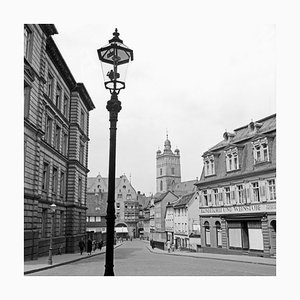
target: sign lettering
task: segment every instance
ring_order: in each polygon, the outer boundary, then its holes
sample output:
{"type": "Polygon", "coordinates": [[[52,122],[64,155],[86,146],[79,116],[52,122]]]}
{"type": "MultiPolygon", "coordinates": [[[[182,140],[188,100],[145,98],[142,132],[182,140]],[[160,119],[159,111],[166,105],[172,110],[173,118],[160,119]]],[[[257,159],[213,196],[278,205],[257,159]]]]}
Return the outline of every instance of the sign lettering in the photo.
{"type": "Polygon", "coordinates": [[[255,213],[255,212],[276,211],[276,203],[257,203],[255,204],[247,204],[240,206],[230,206],[214,207],[200,208],[200,215],[203,214],[203,215],[210,214],[214,215],[215,214],[236,214],[248,212],[252,212],[255,213]]]}

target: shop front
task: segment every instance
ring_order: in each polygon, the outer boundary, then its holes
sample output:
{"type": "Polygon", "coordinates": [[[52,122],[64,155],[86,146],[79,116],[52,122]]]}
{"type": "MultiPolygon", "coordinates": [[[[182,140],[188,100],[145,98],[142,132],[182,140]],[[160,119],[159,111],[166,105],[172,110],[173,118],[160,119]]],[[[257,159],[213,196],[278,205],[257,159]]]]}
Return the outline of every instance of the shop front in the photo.
{"type": "Polygon", "coordinates": [[[220,252],[231,253],[235,251],[262,256],[272,256],[276,255],[276,222],[275,203],[258,203],[256,204],[250,204],[242,206],[226,206],[214,208],[208,208],[200,209],[201,233],[201,247],[206,250],[216,251],[220,252]]]}

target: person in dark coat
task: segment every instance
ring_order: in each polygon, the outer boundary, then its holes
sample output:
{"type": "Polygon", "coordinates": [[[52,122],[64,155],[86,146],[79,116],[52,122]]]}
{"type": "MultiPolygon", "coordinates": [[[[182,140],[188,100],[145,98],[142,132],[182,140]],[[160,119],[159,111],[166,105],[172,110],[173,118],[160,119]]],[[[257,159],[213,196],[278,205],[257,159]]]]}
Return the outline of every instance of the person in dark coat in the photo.
{"type": "Polygon", "coordinates": [[[85,244],[82,238],[81,239],[79,242],[79,246],[81,255],[82,255],[83,251],[85,248],[85,244]]]}
{"type": "Polygon", "coordinates": [[[100,239],[99,246],[100,252],[103,246],[103,241],[101,240],[100,239]]]}
{"type": "Polygon", "coordinates": [[[91,255],[92,249],[92,244],[93,246],[92,242],[93,241],[89,238],[87,242],[87,251],[88,255],[91,255]]]}

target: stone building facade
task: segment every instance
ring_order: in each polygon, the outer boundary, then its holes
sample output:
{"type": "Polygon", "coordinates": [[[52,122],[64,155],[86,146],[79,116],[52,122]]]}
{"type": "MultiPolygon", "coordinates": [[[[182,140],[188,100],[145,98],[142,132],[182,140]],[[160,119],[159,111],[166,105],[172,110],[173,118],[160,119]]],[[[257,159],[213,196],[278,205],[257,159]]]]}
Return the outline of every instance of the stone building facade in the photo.
{"type": "Polygon", "coordinates": [[[264,256],[271,256],[276,255],[276,116],[275,114],[236,129],[233,133],[225,132],[222,141],[203,154],[204,166],[200,181],[196,185],[200,193],[200,208],[201,244],[203,251],[226,252],[239,252],[264,256]]]}
{"type": "Polygon", "coordinates": [[[84,85],[76,82],[54,41],[52,36],[58,33],[56,27],[51,24],[25,24],[24,29],[24,260],[30,260],[48,254],[50,236],[53,232],[53,254],[59,248],[64,252],[74,252],[77,246],[78,240],[85,235],[86,186],[88,155],[89,112],[95,107],[84,85]],[[49,207],[53,203],[57,206],[53,219],[49,207]]]}

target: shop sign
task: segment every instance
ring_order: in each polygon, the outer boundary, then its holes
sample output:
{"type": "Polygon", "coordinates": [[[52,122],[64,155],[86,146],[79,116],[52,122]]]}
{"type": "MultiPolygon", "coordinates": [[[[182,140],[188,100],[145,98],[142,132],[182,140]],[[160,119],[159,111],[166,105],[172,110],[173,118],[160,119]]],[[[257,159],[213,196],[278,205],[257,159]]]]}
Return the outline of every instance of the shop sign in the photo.
{"type": "Polygon", "coordinates": [[[200,215],[204,215],[211,214],[211,215],[218,214],[240,214],[248,212],[254,213],[263,212],[275,212],[276,210],[276,203],[258,203],[254,204],[248,204],[240,206],[241,205],[232,206],[212,207],[204,208],[200,208],[200,215]]]}

